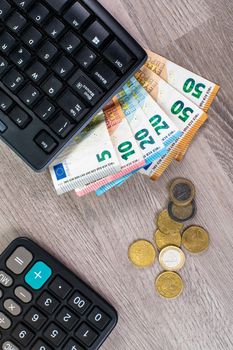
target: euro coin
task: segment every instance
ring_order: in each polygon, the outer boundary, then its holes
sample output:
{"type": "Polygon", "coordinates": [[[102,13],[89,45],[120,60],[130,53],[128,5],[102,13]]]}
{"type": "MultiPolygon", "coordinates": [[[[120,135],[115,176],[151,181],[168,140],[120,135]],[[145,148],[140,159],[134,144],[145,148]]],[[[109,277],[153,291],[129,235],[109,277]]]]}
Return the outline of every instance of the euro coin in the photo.
{"type": "Polygon", "coordinates": [[[184,222],[192,219],[196,214],[196,206],[195,201],[192,201],[191,203],[186,206],[178,206],[173,203],[174,202],[169,202],[168,209],[169,216],[174,220],[178,222],[184,222]]]}
{"type": "Polygon", "coordinates": [[[138,240],[131,244],[128,251],[128,256],[130,260],[135,266],[140,267],[142,268],[151,266],[155,261],[156,257],[156,251],[153,245],[153,244],[148,241],[144,240],[138,240]]]}
{"type": "Polygon", "coordinates": [[[178,271],[184,266],[185,262],[185,256],[183,252],[180,248],[173,246],[167,246],[169,247],[165,247],[160,253],[159,256],[159,260],[160,264],[164,270],[173,271],[178,271]]]}
{"type": "Polygon", "coordinates": [[[156,245],[158,248],[160,250],[167,246],[172,245],[180,247],[181,245],[181,236],[180,232],[175,232],[171,234],[165,234],[159,230],[156,230],[154,237],[154,238],[156,245]]]}
{"type": "Polygon", "coordinates": [[[179,223],[173,220],[169,215],[168,210],[165,210],[161,212],[158,218],[157,223],[159,230],[165,234],[173,234],[177,232],[181,232],[184,226],[182,223],[179,223]]]}
{"type": "Polygon", "coordinates": [[[170,187],[170,198],[173,203],[178,206],[186,206],[192,202],[194,200],[195,196],[195,187],[193,183],[190,180],[182,178],[176,178],[172,183],[170,187]]]}
{"type": "Polygon", "coordinates": [[[156,289],[160,296],[170,299],[178,297],[182,292],[184,287],[183,281],[179,274],[175,273],[177,272],[166,271],[160,274],[157,278],[155,284],[156,289]]]}
{"type": "Polygon", "coordinates": [[[203,228],[199,226],[191,226],[185,230],[182,237],[182,244],[186,250],[187,250],[193,253],[200,253],[204,251],[208,248],[209,244],[209,235],[207,231],[203,228]]]}

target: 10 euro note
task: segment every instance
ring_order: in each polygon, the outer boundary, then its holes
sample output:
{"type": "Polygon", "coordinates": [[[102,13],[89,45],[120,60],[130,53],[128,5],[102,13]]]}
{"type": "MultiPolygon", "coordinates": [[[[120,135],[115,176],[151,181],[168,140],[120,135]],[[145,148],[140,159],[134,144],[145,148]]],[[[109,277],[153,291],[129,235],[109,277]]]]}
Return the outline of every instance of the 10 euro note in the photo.
{"type": "Polygon", "coordinates": [[[82,187],[91,182],[117,172],[120,170],[120,164],[109,134],[104,115],[103,113],[99,113],[90,124],[79,136],[75,138],[69,146],[58,157],[55,162],[53,162],[49,169],[51,174],[54,186],[59,195],[77,188],[78,187],[82,187]]]}

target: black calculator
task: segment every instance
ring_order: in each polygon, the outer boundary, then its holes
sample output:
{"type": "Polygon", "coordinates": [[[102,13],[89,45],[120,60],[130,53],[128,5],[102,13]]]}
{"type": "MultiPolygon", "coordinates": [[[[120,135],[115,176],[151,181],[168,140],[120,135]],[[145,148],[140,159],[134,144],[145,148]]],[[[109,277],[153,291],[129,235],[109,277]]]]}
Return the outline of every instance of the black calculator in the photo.
{"type": "Polygon", "coordinates": [[[57,260],[32,241],[26,238],[18,238],[12,242],[0,257],[0,350],[7,350],[61,350],[97,350],[112,331],[117,322],[117,314],[114,308],[68,269],[57,260]]]}
{"type": "Polygon", "coordinates": [[[95,0],[0,0],[0,138],[8,145],[29,165],[36,171],[41,171],[53,160],[69,141],[84,129],[94,116],[117,92],[124,84],[143,64],[147,57],[146,53],[140,46],[104,8],[95,0]]]}

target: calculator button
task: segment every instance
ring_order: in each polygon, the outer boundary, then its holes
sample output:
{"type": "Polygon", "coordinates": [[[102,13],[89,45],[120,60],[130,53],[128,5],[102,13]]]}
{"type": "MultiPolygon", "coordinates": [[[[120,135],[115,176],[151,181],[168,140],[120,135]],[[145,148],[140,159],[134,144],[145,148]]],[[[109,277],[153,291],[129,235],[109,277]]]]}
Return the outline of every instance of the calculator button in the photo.
{"type": "Polygon", "coordinates": [[[133,63],[134,59],[128,53],[117,41],[113,41],[103,53],[106,59],[107,59],[123,74],[128,70],[133,63]]]}
{"type": "Polygon", "coordinates": [[[49,314],[53,314],[55,310],[56,310],[59,305],[60,304],[58,300],[51,295],[50,293],[46,292],[44,292],[40,297],[37,302],[41,309],[45,311],[49,314]]]}
{"type": "Polygon", "coordinates": [[[51,350],[53,349],[44,342],[45,341],[39,340],[29,349],[32,350],[51,350]]]}
{"type": "Polygon", "coordinates": [[[109,32],[97,21],[93,22],[84,33],[83,35],[86,40],[94,47],[98,49],[99,48],[104,44],[104,43],[110,36],[109,32]]]}
{"type": "Polygon", "coordinates": [[[9,270],[18,275],[19,274],[20,274],[27,268],[31,261],[32,261],[33,257],[32,253],[30,251],[23,247],[18,247],[8,259],[6,262],[6,265],[9,270]]]}
{"type": "Polygon", "coordinates": [[[71,24],[74,28],[78,29],[90,18],[91,14],[78,2],[77,2],[65,13],[64,17],[70,25],[71,24]]]}
{"type": "Polygon", "coordinates": [[[102,310],[97,307],[95,307],[89,315],[88,318],[88,322],[89,320],[94,326],[100,330],[103,330],[107,325],[110,321],[110,317],[105,314],[102,310]]]}
{"type": "Polygon", "coordinates": [[[16,316],[20,315],[22,311],[21,307],[13,300],[11,299],[6,299],[3,304],[6,311],[8,311],[11,315],[16,316]]]}
{"type": "Polygon", "coordinates": [[[32,300],[32,295],[28,290],[21,286],[19,286],[15,288],[14,293],[17,298],[22,301],[22,302],[27,304],[28,303],[32,300]]]}
{"type": "Polygon", "coordinates": [[[45,153],[49,154],[57,147],[57,143],[46,131],[42,131],[35,137],[35,141],[37,144],[45,153]]]}
{"type": "Polygon", "coordinates": [[[49,286],[49,289],[57,296],[62,299],[65,299],[68,294],[72,288],[70,284],[65,281],[64,279],[59,276],[57,276],[52,282],[49,286]]]}
{"type": "Polygon", "coordinates": [[[4,313],[0,312],[0,328],[6,330],[10,328],[12,323],[11,322],[11,321],[4,313]]]}
{"type": "Polygon", "coordinates": [[[54,346],[59,346],[65,338],[66,337],[66,333],[58,326],[54,323],[51,323],[47,328],[45,332],[44,333],[44,337],[54,346]]]}
{"type": "Polygon", "coordinates": [[[95,79],[97,83],[106,89],[110,89],[116,82],[119,78],[115,72],[107,65],[102,61],[100,61],[92,70],[92,75],[94,79],[95,79]]]}
{"type": "Polygon", "coordinates": [[[65,345],[63,349],[61,350],[84,350],[84,348],[79,345],[75,340],[71,339],[65,344],[65,345]]]}
{"type": "Polygon", "coordinates": [[[98,335],[90,326],[85,323],[83,323],[78,329],[75,334],[76,337],[84,344],[89,347],[93,344],[98,337],[98,335]]]}
{"type": "Polygon", "coordinates": [[[32,289],[37,290],[41,289],[42,287],[48,280],[51,276],[52,275],[52,271],[50,267],[43,262],[41,261],[37,262],[36,262],[26,275],[25,278],[26,283],[32,288],[32,289]]]}
{"type": "Polygon", "coordinates": [[[23,110],[19,107],[17,106],[13,108],[9,114],[9,116],[12,120],[20,129],[24,129],[31,121],[31,117],[23,110]]]}
{"type": "Polygon", "coordinates": [[[46,317],[38,310],[34,307],[32,307],[26,314],[24,318],[25,320],[29,325],[32,329],[38,330],[44,325],[47,320],[47,317],[46,317]]]}
{"type": "Polygon", "coordinates": [[[26,326],[21,323],[20,322],[12,332],[12,337],[21,345],[25,347],[26,346],[30,343],[34,336],[34,333],[26,326]]]}
{"type": "Polygon", "coordinates": [[[66,307],[63,307],[61,311],[58,314],[56,318],[56,319],[60,325],[61,324],[63,327],[64,328],[69,331],[74,327],[79,320],[79,318],[70,310],[66,307]]]}
{"type": "Polygon", "coordinates": [[[91,302],[87,299],[80,293],[78,292],[79,291],[75,292],[69,300],[68,303],[73,309],[81,315],[83,315],[87,310],[91,304],[91,302]]]}
{"type": "Polygon", "coordinates": [[[2,271],[0,271],[0,284],[4,286],[5,287],[9,287],[13,284],[13,280],[6,272],[2,271]]]}
{"type": "Polygon", "coordinates": [[[76,95],[73,94],[70,90],[66,90],[64,94],[63,95],[59,97],[58,105],[68,114],[77,121],[81,120],[83,116],[87,113],[88,109],[87,108],[76,95]]]}
{"type": "Polygon", "coordinates": [[[15,344],[10,341],[7,341],[2,344],[2,348],[0,349],[5,350],[20,350],[15,344]]]}
{"type": "Polygon", "coordinates": [[[0,7],[0,19],[4,19],[11,9],[11,7],[9,3],[5,0],[1,0],[0,7]]]}

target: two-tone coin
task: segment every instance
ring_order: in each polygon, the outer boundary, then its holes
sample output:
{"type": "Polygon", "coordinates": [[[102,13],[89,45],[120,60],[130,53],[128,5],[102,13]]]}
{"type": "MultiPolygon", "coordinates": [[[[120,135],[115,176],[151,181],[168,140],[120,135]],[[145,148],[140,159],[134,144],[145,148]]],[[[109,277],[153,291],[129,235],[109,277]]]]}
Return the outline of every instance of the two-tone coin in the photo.
{"type": "Polygon", "coordinates": [[[175,272],[169,271],[165,271],[160,274],[156,279],[155,283],[155,287],[159,295],[163,297],[168,299],[172,299],[177,297],[182,293],[184,286],[183,281],[179,274],[175,272]]]}
{"type": "Polygon", "coordinates": [[[182,244],[187,251],[194,253],[200,253],[204,251],[208,248],[209,244],[209,235],[207,231],[203,228],[199,226],[191,226],[185,230],[182,236],[182,244]]]}
{"type": "Polygon", "coordinates": [[[152,243],[146,240],[138,240],[131,244],[128,251],[128,256],[130,260],[135,266],[143,268],[148,267],[154,264],[157,255],[156,250],[152,243]]]}
{"type": "Polygon", "coordinates": [[[181,249],[175,246],[170,246],[166,247],[160,252],[159,257],[159,262],[161,266],[164,270],[171,271],[178,271],[184,266],[185,262],[185,255],[181,249]]]}
{"type": "Polygon", "coordinates": [[[178,222],[184,222],[193,219],[196,214],[197,208],[196,210],[196,205],[195,201],[192,201],[192,202],[185,206],[178,206],[172,202],[169,202],[168,207],[168,212],[170,217],[174,220],[178,222]]]}
{"type": "Polygon", "coordinates": [[[194,200],[195,196],[195,187],[193,183],[189,180],[184,178],[176,178],[172,183],[169,190],[171,202],[178,206],[186,206],[192,202],[194,200]]]}

